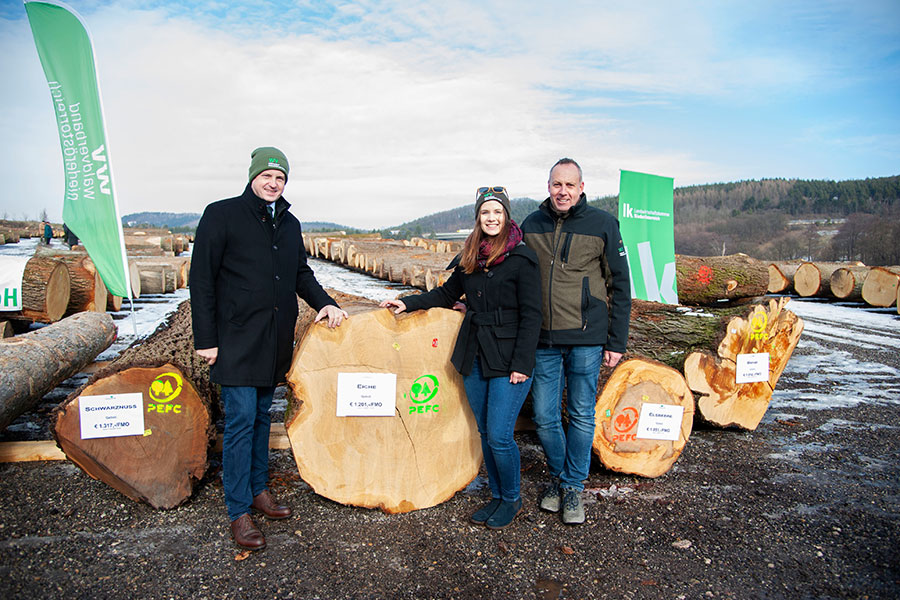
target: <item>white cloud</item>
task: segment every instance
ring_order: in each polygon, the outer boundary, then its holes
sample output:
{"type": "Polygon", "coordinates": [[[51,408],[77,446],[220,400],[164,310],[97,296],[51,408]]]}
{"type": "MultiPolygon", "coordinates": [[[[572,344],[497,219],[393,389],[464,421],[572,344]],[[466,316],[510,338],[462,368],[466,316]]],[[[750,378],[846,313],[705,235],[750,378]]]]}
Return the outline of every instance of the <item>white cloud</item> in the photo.
{"type": "MultiPolygon", "coordinates": [[[[146,210],[198,212],[210,201],[239,193],[245,183],[250,150],[259,145],[279,145],[291,160],[292,174],[286,194],[303,220],[329,220],[362,227],[386,226],[470,202],[477,185],[506,185],[514,196],[544,197],[547,168],[563,154],[581,161],[589,195],[616,194],[619,168],[676,176],[676,185],[747,178],[744,167],[702,143],[703,135],[661,137],[647,133],[662,111],[673,116],[672,132],[686,114],[691,127],[704,121],[694,107],[716,105],[722,110],[847,84],[843,74],[853,62],[822,61],[821,39],[802,47],[759,25],[777,20],[780,5],[765,4],[739,13],[715,3],[643,3],[617,9],[591,2],[545,3],[491,2],[483,3],[373,2],[366,0],[323,7],[310,19],[310,2],[279,13],[270,8],[219,3],[141,10],[138,2],[98,9],[85,16],[94,36],[122,214],[146,210]]],[[[5,183],[0,212],[61,215],[61,163],[50,102],[26,21],[0,21],[0,75],[8,83],[0,93],[0,126],[8,140],[0,151],[0,177],[5,183]]],[[[763,177],[767,165],[778,165],[777,142],[755,150],[763,177]]],[[[784,15],[786,28],[799,28],[805,21],[784,15]]],[[[740,138],[745,124],[735,115],[733,137],[740,138]]],[[[846,11],[828,6],[827,24],[846,11]]],[[[896,59],[889,84],[896,88],[896,59]]],[[[709,129],[705,136],[715,140],[721,132],[709,129]]],[[[860,69],[857,79],[874,78],[860,69]]]]}

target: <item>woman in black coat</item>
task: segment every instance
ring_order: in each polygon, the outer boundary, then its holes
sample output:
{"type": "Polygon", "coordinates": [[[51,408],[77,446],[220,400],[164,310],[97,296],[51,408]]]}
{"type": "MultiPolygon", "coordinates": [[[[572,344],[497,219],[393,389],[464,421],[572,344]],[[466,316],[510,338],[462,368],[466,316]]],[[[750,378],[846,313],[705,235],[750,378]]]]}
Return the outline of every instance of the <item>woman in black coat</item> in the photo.
{"type": "Polygon", "coordinates": [[[537,256],[521,242],[523,233],[510,217],[509,200],[504,187],[478,189],[475,206],[476,226],[467,239],[463,251],[449,266],[455,269],[446,283],[428,293],[382,302],[381,306],[394,308],[395,313],[435,307],[450,308],[465,293],[466,311],[450,361],[463,376],[467,397],[476,419],[493,500],[472,515],[471,521],[497,530],[509,525],[522,508],[520,492],[520,453],[513,436],[516,419],[531,386],[531,378],[541,322],[540,277],[537,256]]]}

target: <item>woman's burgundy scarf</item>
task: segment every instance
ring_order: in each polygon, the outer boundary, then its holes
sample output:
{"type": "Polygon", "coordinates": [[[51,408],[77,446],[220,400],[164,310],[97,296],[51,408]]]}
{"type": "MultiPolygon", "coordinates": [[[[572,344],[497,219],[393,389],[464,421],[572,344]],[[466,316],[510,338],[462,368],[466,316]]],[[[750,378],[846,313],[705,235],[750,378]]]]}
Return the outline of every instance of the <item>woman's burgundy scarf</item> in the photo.
{"type": "MultiPolygon", "coordinates": [[[[498,265],[503,262],[510,251],[522,241],[523,237],[521,229],[514,221],[510,220],[509,234],[505,250],[491,265],[493,267],[498,265]]],[[[483,239],[480,244],[478,256],[476,262],[477,266],[483,269],[487,267],[487,260],[492,250],[492,239],[483,239]]]]}

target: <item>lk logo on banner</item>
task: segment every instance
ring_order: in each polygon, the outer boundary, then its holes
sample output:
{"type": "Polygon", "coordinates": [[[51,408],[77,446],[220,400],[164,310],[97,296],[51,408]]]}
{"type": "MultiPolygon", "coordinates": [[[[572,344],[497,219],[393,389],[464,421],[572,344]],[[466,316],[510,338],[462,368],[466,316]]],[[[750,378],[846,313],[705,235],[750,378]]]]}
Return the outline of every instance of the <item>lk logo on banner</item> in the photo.
{"type": "Polygon", "coordinates": [[[619,212],[620,229],[626,248],[631,281],[631,293],[633,298],[670,304],[678,304],[674,244],[674,179],[670,178],[622,170],[620,179],[619,212]]]}

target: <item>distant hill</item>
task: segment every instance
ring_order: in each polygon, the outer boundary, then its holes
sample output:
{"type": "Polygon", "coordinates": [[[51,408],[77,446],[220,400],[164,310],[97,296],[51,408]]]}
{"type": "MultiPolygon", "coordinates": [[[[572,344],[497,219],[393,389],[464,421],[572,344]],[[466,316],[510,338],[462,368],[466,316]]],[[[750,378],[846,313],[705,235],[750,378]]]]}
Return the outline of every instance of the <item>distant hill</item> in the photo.
{"type": "MultiPolygon", "coordinates": [[[[199,213],[140,212],[139,212],[126,215],[122,217],[122,225],[135,227],[142,226],[163,227],[171,229],[195,229],[201,217],[199,213]]],[[[354,232],[358,230],[340,224],[329,222],[301,222],[304,231],[337,231],[342,230],[354,232]]]]}
{"type": "Polygon", "coordinates": [[[122,217],[122,222],[124,226],[147,226],[173,228],[195,228],[200,219],[201,215],[197,213],[144,212],[139,212],[126,215],[122,217]]]}
{"type": "MultiPolygon", "coordinates": [[[[454,232],[461,229],[471,229],[475,224],[474,203],[470,203],[463,206],[425,216],[402,224],[396,227],[388,228],[383,231],[398,231],[399,237],[426,236],[432,233],[443,233],[454,232]]],[[[529,214],[537,208],[539,202],[529,198],[517,198],[510,201],[513,220],[519,223],[529,214]]]]}

